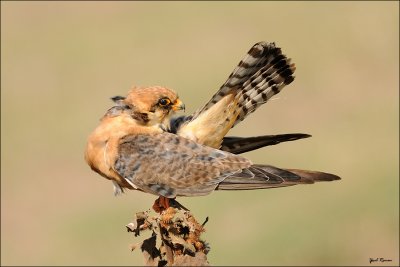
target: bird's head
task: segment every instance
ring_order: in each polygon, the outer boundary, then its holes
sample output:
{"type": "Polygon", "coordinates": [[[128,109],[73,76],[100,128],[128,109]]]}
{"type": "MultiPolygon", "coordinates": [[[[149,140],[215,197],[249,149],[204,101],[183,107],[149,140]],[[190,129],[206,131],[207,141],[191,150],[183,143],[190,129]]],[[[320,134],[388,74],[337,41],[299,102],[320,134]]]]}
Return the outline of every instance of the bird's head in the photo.
{"type": "Polygon", "coordinates": [[[119,97],[115,97],[115,102],[119,101],[121,104],[125,105],[131,109],[131,114],[133,118],[143,124],[149,126],[161,124],[167,127],[170,118],[176,111],[186,109],[183,103],[179,98],[176,92],[168,88],[157,86],[153,86],[151,87],[135,87],[130,90],[125,98],[119,97]]]}

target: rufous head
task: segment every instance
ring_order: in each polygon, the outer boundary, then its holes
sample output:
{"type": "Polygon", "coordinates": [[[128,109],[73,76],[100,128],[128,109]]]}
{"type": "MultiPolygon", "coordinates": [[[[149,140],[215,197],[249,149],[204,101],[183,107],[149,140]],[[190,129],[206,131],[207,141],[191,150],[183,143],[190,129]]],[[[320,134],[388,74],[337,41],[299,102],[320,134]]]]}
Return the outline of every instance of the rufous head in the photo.
{"type": "Polygon", "coordinates": [[[166,124],[172,114],[179,110],[184,110],[185,106],[178,96],[176,92],[171,89],[161,86],[139,87],[134,86],[128,93],[126,97],[117,96],[112,98],[113,101],[120,105],[132,110],[132,117],[142,123],[147,125],[162,124],[166,124]]]}

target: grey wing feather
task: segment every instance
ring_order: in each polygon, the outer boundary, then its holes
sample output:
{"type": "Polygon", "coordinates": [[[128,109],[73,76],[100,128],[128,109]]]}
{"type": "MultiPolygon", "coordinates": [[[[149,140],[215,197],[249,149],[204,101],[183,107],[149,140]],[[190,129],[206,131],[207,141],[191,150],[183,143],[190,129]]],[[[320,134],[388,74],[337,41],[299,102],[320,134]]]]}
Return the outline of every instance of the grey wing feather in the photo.
{"type": "Polygon", "coordinates": [[[275,145],[284,142],[297,140],[299,139],[311,137],[311,135],[298,133],[292,134],[270,135],[251,137],[224,137],[222,144],[220,149],[234,154],[239,154],[250,151],[255,150],[266,146],[275,145]]]}
{"type": "Polygon", "coordinates": [[[121,139],[119,146],[118,156],[115,162],[115,171],[131,184],[146,192],[167,197],[204,195],[213,191],[220,181],[233,174],[251,165],[250,161],[242,157],[201,145],[189,140],[170,133],[166,133],[151,135],[129,135],[121,139]]]}
{"type": "Polygon", "coordinates": [[[241,172],[228,177],[219,184],[216,190],[239,190],[262,189],[290,186],[300,184],[311,184],[315,182],[340,180],[340,177],[332,174],[322,172],[290,169],[281,169],[273,166],[265,165],[254,165],[245,169],[241,172]]]}

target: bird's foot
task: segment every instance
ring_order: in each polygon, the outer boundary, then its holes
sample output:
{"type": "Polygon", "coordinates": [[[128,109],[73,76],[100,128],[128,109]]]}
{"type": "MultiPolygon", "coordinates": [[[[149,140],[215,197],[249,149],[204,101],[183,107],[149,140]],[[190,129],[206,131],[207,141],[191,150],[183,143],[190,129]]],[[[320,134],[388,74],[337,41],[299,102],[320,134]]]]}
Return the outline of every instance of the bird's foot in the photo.
{"type": "Polygon", "coordinates": [[[169,200],[171,199],[162,196],[158,196],[160,197],[156,199],[152,207],[154,211],[161,214],[161,212],[169,208],[170,206],[169,200]]]}
{"type": "Polygon", "coordinates": [[[159,196],[159,198],[155,200],[155,201],[152,207],[154,211],[161,214],[162,212],[170,207],[172,207],[183,210],[187,211],[189,210],[173,198],[167,198],[163,196],[159,196]]]}

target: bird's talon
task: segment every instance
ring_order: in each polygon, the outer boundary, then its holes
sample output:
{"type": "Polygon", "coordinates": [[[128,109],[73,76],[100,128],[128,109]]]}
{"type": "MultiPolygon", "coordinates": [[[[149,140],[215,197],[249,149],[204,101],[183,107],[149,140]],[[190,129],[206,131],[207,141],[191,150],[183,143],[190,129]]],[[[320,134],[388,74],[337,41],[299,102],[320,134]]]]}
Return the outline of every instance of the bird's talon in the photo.
{"type": "Polygon", "coordinates": [[[161,214],[164,210],[166,210],[171,207],[173,208],[189,211],[189,210],[173,198],[168,198],[161,196],[160,197],[156,199],[152,207],[154,211],[161,214]]]}
{"type": "Polygon", "coordinates": [[[153,205],[153,210],[161,214],[161,212],[162,212],[170,207],[169,200],[168,198],[161,196],[157,199],[156,199],[153,205]]]}

